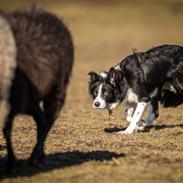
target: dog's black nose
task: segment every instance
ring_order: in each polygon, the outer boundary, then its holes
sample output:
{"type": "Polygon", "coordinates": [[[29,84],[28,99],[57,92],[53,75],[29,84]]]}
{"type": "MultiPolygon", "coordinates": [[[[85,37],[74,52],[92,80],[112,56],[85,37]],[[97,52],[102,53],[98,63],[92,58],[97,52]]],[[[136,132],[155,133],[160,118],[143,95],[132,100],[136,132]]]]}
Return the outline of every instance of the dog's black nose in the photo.
{"type": "Polygon", "coordinates": [[[97,108],[98,106],[99,108],[100,104],[99,102],[95,102],[94,104],[97,108]]]}

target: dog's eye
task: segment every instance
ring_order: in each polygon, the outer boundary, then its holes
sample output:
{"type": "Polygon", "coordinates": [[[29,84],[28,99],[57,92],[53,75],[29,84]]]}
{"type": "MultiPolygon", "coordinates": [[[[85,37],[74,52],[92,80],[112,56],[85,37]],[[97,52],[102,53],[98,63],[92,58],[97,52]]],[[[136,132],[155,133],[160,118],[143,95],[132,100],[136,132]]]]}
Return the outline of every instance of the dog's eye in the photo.
{"type": "Polygon", "coordinates": [[[94,91],[94,96],[97,96],[98,92],[96,91],[98,90],[94,91]]]}
{"type": "Polygon", "coordinates": [[[104,96],[108,96],[109,94],[109,93],[105,91],[104,94],[104,96]]]}

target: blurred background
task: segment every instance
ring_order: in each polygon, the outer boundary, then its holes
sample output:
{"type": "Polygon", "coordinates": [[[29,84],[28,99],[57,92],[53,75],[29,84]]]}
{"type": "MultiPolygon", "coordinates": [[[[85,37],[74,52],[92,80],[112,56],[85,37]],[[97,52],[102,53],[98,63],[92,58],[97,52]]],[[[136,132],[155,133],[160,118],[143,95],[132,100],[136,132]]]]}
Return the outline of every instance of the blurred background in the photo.
{"type": "Polygon", "coordinates": [[[72,33],[75,47],[75,68],[73,74],[79,80],[86,81],[88,71],[93,70],[100,71],[107,70],[112,66],[120,62],[125,57],[132,53],[132,49],[135,48],[140,51],[144,51],[155,46],[162,44],[183,44],[183,0],[105,0],[39,0],[35,1],[23,0],[8,0],[0,2],[0,8],[4,10],[13,10],[19,8],[28,8],[34,2],[63,18],[64,21],[68,26],[72,33]]]}
{"type": "MultiPolygon", "coordinates": [[[[46,150],[47,154],[61,152],[75,152],[73,151],[86,152],[100,150],[111,151],[126,154],[125,158],[121,158],[103,162],[93,161],[81,165],[64,167],[48,173],[38,174],[42,169],[37,171],[28,169],[25,167],[19,169],[16,175],[18,177],[23,174],[26,178],[25,179],[17,178],[13,182],[24,182],[28,181],[37,182],[41,181],[48,182],[95,182],[137,182],[183,182],[183,176],[182,172],[183,166],[183,146],[182,142],[183,134],[181,123],[183,118],[182,106],[175,109],[166,109],[160,111],[160,117],[156,123],[157,126],[149,133],[141,134],[137,134],[130,136],[120,136],[109,134],[104,131],[105,128],[121,128],[128,125],[121,119],[122,113],[122,109],[118,108],[116,117],[111,121],[108,120],[107,112],[94,110],[88,92],[88,78],[87,73],[92,70],[99,72],[105,70],[118,63],[124,58],[132,53],[132,49],[135,48],[139,51],[144,51],[155,46],[163,44],[176,44],[183,45],[183,0],[37,0],[36,2],[42,7],[62,18],[71,31],[73,37],[75,48],[75,62],[71,82],[67,94],[67,101],[60,117],[51,132],[47,141],[46,150]],[[29,175],[37,175],[30,178],[29,175]]],[[[18,117],[14,127],[13,137],[14,145],[18,158],[22,159],[26,159],[29,155],[35,143],[35,124],[30,122],[32,119],[25,117],[18,117]]],[[[0,0],[0,9],[8,11],[18,9],[25,9],[30,7],[33,1],[25,0],[0,0]]],[[[62,154],[54,159],[48,161],[46,169],[42,172],[50,171],[60,160],[63,164],[68,161],[71,165],[76,164],[75,160],[81,157],[71,153],[72,155],[62,154]]],[[[5,150],[1,151],[2,157],[6,156],[5,150]]],[[[82,162],[86,155],[77,161],[82,162]]],[[[88,158],[95,159],[95,154],[88,158]]],[[[4,143],[3,137],[0,137],[0,141],[4,143]]],[[[2,170],[3,171],[0,166],[0,175],[2,170]]]]}
{"type": "MultiPolygon", "coordinates": [[[[90,66],[90,68],[100,70],[107,69],[114,64],[118,63],[123,58],[132,52],[131,48],[136,48],[143,51],[157,45],[169,43],[170,44],[183,44],[183,0],[106,0],[37,0],[36,3],[50,11],[62,17],[65,22],[69,27],[73,35],[76,51],[76,63],[85,69],[84,67],[90,66]]],[[[33,1],[25,0],[8,0],[0,2],[0,8],[6,10],[13,10],[19,8],[28,8],[33,1]]]]}

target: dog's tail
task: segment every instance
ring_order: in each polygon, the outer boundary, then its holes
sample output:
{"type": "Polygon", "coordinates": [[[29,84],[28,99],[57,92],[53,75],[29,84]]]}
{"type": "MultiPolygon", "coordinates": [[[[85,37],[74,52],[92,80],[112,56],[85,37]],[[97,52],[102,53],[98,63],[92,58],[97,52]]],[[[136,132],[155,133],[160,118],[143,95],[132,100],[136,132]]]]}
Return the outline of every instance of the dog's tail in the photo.
{"type": "Polygon", "coordinates": [[[0,16],[0,128],[1,130],[4,125],[4,121],[5,122],[7,115],[9,111],[9,103],[8,101],[11,84],[13,79],[14,73],[16,66],[16,54],[17,50],[16,49],[16,45],[13,33],[11,29],[11,27],[6,19],[1,15],[0,16]]]}
{"type": "Polygon", "coordinates": [[[161,92],[160,103],[161,103],[163,107],[176,107],[181,104],[183,103],[183,94],[181,88],[175,83],[177,82],[165,82],[165,83],[162,88],[161,92]]]}
{"type": "Polygon", "coordinates": [[[181,104],[183,103],[183,96],[174,94],[174,93],[168,90],[164,90],[161,95],[162,95],[160,101],[161,105],[164,107],[176,107],[181,104]]]}

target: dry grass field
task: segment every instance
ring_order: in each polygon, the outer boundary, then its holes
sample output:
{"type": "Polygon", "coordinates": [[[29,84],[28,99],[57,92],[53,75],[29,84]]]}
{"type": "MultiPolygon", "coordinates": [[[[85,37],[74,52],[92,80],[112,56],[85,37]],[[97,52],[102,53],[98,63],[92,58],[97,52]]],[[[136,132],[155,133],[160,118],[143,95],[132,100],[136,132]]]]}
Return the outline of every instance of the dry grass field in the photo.
{"type": "MultiPolygon", "coordinates": [[[[27,165],[27,160],[35,143],[36,129],[34,121],[29,116],[18,116],[14,122],[14,128],[12,136],[14,148],[18,159],[18,166],[12,174],[5,173],[5,159],[6,155],[5,146],[5,141],[0,133],[0,169],[0,182],[7,183],[23,183],[28,182],[61,183],[63,182],[72,183],[126,183],[130,182],[137,183],[170,183],[174,182],[179,183],[183,183],[183,106],[173,109],[160,109],[160,117],[154,122],[154,126],[147,133],[137,133],[130,135],[119,135],[117,132],[128,125],[123,118],[123,105],[116,110],[114,119],[109,120],[107,112],[100,110],[94,110],[87,90],[88,84],[88,78],[87,73],[92,70],[99,71],[107,70],[111,66],[117,64],[123,58],[132,53],[131,49],[136,48],[142,51],[157,45],[166,43],[170,43],[183,45],[183,0],[160,0],[108,1],[103,0],[85,1],[79,1],[75,0],[67,1],[52,0],[39,2],[50,11],[62,17],[72,32],[75,45],[75,63],[71,81],[68,90],[66,104],[59,118],[50,132],[46,142],[46,158],[44,164],[34,168],[27,165]]],[[[0,2],[0,8],[9,9],[13,9],[28,6],[29,1],[11,0],[0,2]]]]}

